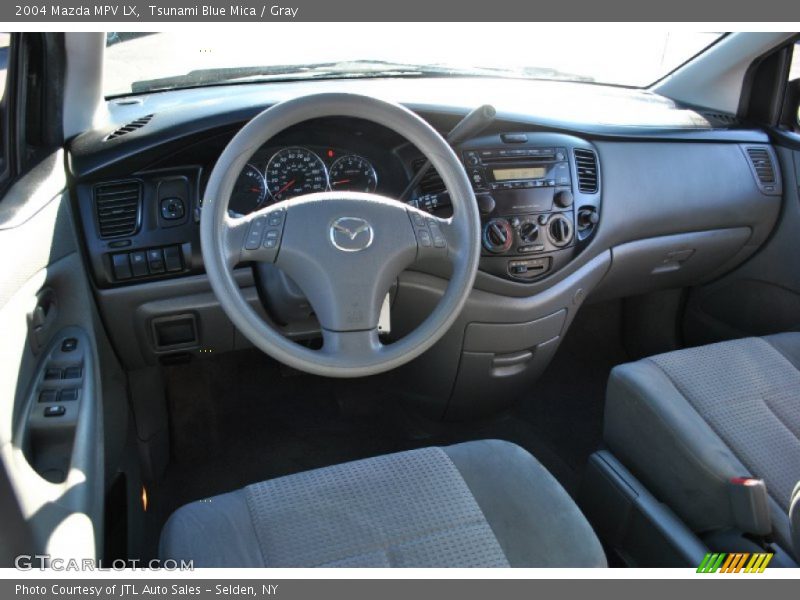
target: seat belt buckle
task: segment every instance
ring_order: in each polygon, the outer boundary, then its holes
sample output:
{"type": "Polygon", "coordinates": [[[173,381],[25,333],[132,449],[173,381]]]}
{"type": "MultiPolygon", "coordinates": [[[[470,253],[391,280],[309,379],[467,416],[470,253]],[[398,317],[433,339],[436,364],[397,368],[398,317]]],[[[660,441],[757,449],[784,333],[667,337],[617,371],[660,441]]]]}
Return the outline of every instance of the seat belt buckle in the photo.
{"type": "Polygon", "coordinates": [[[729,497],[735,526],[743,532],[763,537],[769,535],[772,529],[767,490],[765,482],[761,479],[744,476],[745,477],[734,477],[729,480],[729,497]]]}

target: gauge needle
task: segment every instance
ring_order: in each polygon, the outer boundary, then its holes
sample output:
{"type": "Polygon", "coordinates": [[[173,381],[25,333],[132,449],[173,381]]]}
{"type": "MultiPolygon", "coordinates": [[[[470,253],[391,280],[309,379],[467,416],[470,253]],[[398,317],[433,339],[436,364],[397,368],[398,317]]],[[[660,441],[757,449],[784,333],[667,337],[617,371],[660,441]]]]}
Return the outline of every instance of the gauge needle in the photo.
{"type": "Polygon", "coordinates": [[[293,179],[290,181],[278,191],[275,195],[279,195],[285,191],[290,187],[296,183],[296,179],[293,179]]]}
{"type": "Polygon", "coordinates": [[[352,180],[349,179],[341,179],[343,180],[338,180],[333,182],[333,185],[336,185],[348,183],[352,180]]]}

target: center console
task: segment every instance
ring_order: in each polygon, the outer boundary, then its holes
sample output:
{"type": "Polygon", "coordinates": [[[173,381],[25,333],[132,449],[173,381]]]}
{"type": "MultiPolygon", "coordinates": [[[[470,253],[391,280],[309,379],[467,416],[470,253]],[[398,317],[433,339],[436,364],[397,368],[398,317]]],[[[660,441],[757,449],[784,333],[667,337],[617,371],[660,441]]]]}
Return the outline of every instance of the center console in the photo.
{"type": "Polygon", "coordinates": [[[482,255],[480,269],[504,278],[520,281],[533,281],[561,267],[576,254],[592,234],[599,217],[599,172],[595,151],[584,141],[558,134],[506,133],[474,140],[460,149],[460,154],[475,192],[482,219],[482,255]]]}

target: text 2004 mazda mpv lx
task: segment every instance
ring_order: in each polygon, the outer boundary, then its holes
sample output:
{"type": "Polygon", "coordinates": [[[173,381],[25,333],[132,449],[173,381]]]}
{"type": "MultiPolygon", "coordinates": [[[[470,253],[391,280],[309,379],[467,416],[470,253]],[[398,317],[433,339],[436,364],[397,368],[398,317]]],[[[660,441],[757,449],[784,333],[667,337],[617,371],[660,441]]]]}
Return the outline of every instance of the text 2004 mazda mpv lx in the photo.
{"type": "Polygon", "coordinates": [[[641,35],[615,41],[589,36],[573,48],[498,31],[504,53],[455,39],[447,57],[392,54],[389,42],[340,39],[340,47],[219,35],[200,39],[172,34],[15,34],[7,36],[0,218],[0,298],[4,565],[34,553],[60,559],[192,561],[199,566],[568,566],[699,566],[708,553],[752,555],[751,568],[797,565],[800,500],[800,136],[797,130],[800,68],[795,33],[641,35]]]}

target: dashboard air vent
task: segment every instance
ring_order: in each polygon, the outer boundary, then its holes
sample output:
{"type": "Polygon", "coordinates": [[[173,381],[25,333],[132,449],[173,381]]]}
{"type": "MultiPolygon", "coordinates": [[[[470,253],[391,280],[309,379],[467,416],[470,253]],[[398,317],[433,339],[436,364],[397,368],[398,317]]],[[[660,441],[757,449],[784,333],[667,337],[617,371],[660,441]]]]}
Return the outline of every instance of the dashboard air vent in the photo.
{"type": "Polygon", "coordinates": [[[105,141],[109,141],[120,137],[141,128],[150,122],[154,115],[150,114],[139,118],[123,126],[118,128],[108,135],[106,136],[105,141]]]}
{"type": "Polygon", "coordinates": [[[116,183],[104,184],[96,186],[94,192],[95,206],[100,237],[105,238],[119,237],[135,233],[139,223],[142,193],[141,184],[135,180],[116,183]]]}
{"type": "Polygon", "coordinates": [[[748,147],[746,150],[758,178],[761,184],[774,184],[776,179],[775,172],[769,152],[765,148],[753,147],[748,147]]]}
{"type": "Polygon", "coordinates": [[[709,121],[712,126],[719,127],[733,127],[741,124],[741,122],[736,115],[726,113],[705,111],[700,114],[709,121]]]}
{"type": "MultiPolygon", "coordinates": [[[[422,195],[434,194],[438,194],[445,191],[445,186],[443,181],[437,171],[431,166],[419,184],[419,189],[422,195]]],[[[412,162],[412,168],[415,175],[427,161],[424,157],[419,157],[412,162]]]]}
{"type": "Polygon", "coordinates": [[[575,148],[574,154],[578,179],[578,188],[581,193],[596,193],[598,190],[598,167],[596,155],[592,150],[582,149],[575,148]]]}

